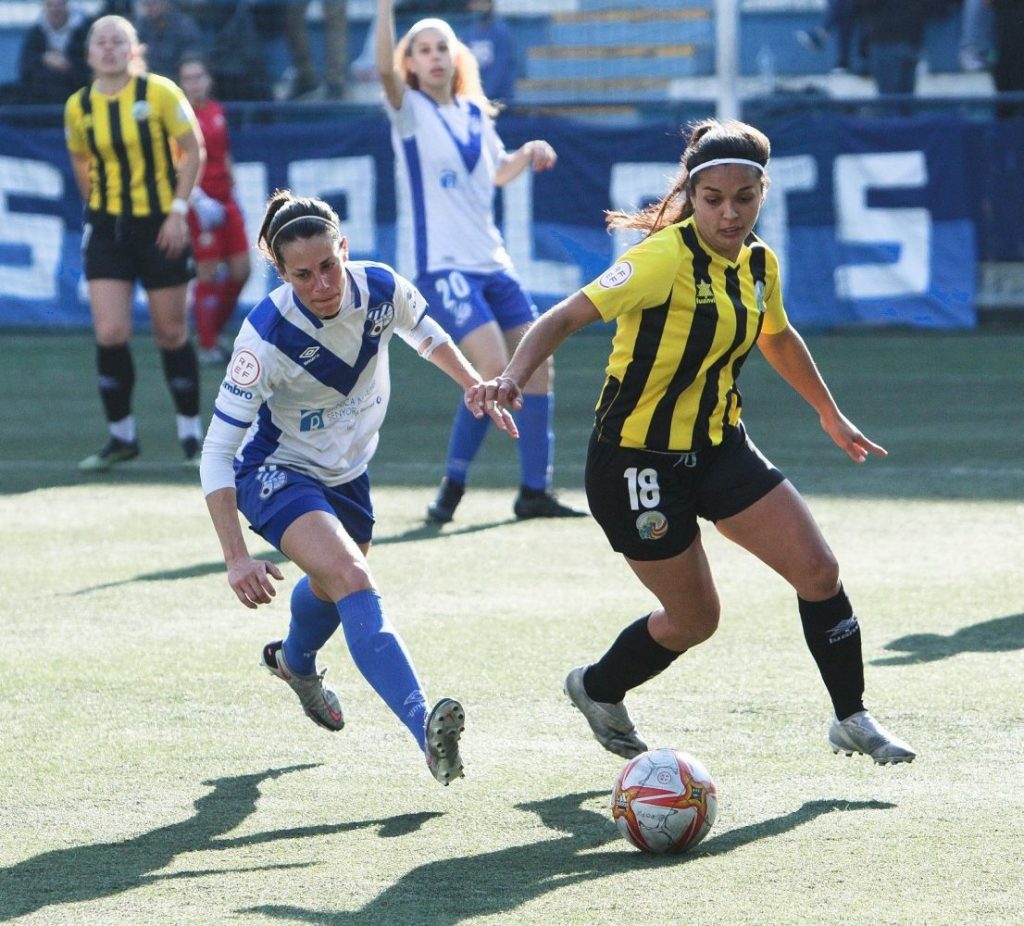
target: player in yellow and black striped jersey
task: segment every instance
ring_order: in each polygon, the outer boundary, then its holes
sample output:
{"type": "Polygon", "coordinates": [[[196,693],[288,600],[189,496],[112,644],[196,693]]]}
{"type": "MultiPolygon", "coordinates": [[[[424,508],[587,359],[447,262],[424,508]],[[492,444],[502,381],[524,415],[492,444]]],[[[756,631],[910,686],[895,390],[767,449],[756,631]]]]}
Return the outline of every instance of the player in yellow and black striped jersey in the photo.
{"type": "Polygon", "coordinates": [[[693,126],[673,187],[662,200],[634,214],[611,213],[611,227],[639,229],[648,236],[597,279],[549,311],[529,330],[501,377],[467,391],[466,402],[478,417],[498,405],[520,406],[523,383],[568,335],[597,320],[615,321],[616,329],[588,453],[586,487],[591,510],[610,542],[659,601],[659,607],[627,627],[598,662],[571,670],[564,685],[571,700],[585,715],[596,738],[610,751],[629,758],[646,749],[623,704],[625,693],[667,668],[681,653],[711,637],[719,622],[719,603],[696,518],[713,521],[721,533],[768,564],[795,588],[805,637],[835,709],[828,737],[834,751],[866,753],[879,763],[912,761],[914,750],[883,729],[863,707],[864,675],[859,624],[840,581],[838,563],[799,493],[757,449],[745,432],[737,381],[744,362],[755,343],[771,365],[815,410],[825,431],[856,463],[887,452],[864,436],[838,409],[804,342],[788,320],[783,306],[777,257],[753,232],[768,186],[769,139],[746,123],[706,120],[693,126]]]}
{"type": "Polygon", "coordinates": [[[82,251],[97,346],[98,382],[110,433],[107,445],[78,464],[82,470],[104,470],[139,455],[139,444],[131,403],[135,372],[129,345],[134,287],[138,280],[146,290],[153,335],[161,352],[163,367],[177,413],[177,432],[188,464],[198,466],[201,435],[197,357],[189,338],[186,310],[187,285],[193,274],[187,223],[188,201],[202,167],[205,152],[195,115],[180,89],[168,79],[146,73],[138,38],[131,23],[119,16],[103,16],[91,26],[87,41],[88,60],[95,80],[71,96],[65,107],[65,134],[74,176],[86,206],[82,251]]]}

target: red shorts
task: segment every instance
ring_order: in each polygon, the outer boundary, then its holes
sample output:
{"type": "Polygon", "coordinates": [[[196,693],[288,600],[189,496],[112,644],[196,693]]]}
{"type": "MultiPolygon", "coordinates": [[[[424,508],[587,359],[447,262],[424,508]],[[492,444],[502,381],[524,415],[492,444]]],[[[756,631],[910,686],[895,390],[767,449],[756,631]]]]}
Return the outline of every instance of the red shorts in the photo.
{"type": "Polygon", "coordinates": [[[225,208],[225,221],[218,227],[204,231],[200,229],[199,221],[193,209],[188,212],[188,219],[193,256],[196,262],[223,261],[235,255],[248,252],[249,247],[244,220],[236,199],[232,198],[223,204],[225,208]]]}

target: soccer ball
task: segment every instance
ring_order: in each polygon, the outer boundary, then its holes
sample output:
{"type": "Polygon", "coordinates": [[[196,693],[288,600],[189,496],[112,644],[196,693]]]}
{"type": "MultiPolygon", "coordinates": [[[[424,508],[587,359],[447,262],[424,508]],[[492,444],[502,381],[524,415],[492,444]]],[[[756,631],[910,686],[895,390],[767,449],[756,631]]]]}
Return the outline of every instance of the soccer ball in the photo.
{"type": "Polygon", "coordinates": [[[717,816],[717,793],[715,784],[705,766],[691,755],[668,748],[662,748],[645,752],[631,759],[617,775],[612,797],[612,816],[621,835],[642,851],[655,854],[680,853],[698,844],[711,828],[717,816]]]}

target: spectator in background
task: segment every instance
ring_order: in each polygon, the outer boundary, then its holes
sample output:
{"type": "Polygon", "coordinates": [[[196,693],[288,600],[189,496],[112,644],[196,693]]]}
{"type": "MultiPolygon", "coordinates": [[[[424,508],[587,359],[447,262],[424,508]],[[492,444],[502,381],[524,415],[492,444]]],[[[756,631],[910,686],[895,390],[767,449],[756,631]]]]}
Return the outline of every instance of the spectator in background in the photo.
{"type": "Polygon", "coordinates": [[[936,0],[905,0],[897,4],[890,0],[859,0],[862,23],[869,48],[869,69],[880,95],[913,94],[916,89],[916,72],[923,48],[925,28],[928,20],[937,9],[936,0]]]}
{"type": "Polygon", "coordinates": [[[187,56],[180,65],[180,85],[194,110],[205,141],[207,157],[201,180],[190,197],[189,228],[196,265],[196,282],[193,292],[193,315],[199,347],[198,354],[201,363],[225,366],[229,355],[220,342],[221,334],[236,308],[239,296],[250,274],[249,248],[243,215],[234,194],[233,164],[230,151],[227,121],[220,103],[211,96],[213,80],[204,60],[197,56],[187,56]]]}
{"type": "Polygon", "coordinates": [[[510,102],[514,95],[517,72],[515,38],[508,24],[501,16],[496,14],[494,0],[469,0],[467,8],[470,13],[476,14],[476,18],[463,32],[463,39],[478,61],[481,80],[485,96],[492,101],[510,102]]]}
{"type": "MultiPolygon", "coordinates": [[[[344,96],[347,65],[347,17],[346,0],[321,0],[324,21],[325,63],[324,95],[329,99],[340,99],[344,96]]],[[[286,15],[286,36],[295,72],[293,84],[288,94],[289,100],[304,96],[319,89],[321,82],[314,67],[306,19],[310,0],[295,0],[287,4],[286,15]]]]}
{"type": "Polygon", "coordinates": [[[992,63],[993,51],[993,13],[990,0],[964,0],[961,18],[959,57],[961,70],[968,72],[976,72],[988,70],[992,63]]]}
{"type": "MultiPolygon", "coordinates": [[[[988,0],[994,11],[995,66],[992,71],[996,89],[1001,93],[1024,92],[1024,0],[988,0]]],[[[1024,114],[1024,103],[1005,103],[996,108],[999,118],[1009,118],[1024,114]]]]}
{"type": "Polygon", "coordinates": [[[179,65],[186,55],[200,54],[203,49],[203,39],[201,31],[193,18],[183,11],[171,0],[139,0],[136,24],[139,40],[145,48],[145,54],[150,72],[165,76],[172,80],[177,76],[179,65]]]}
{"type": "MultiPolygon", "coordinates": [[[[857,0],[828,0],[826,11],[821,24],[810,30],[801,30],[796,33],[797,40],[807,49],[817,52],[823,51],[828,41],[830,33],[835,32],[837,49],[836,61],[833,70],[839,72],[854,70],[860,73],[861,68],[852,67],[854,40],[859,23],[857,0]]],[[[858,46],[859,55],[862,60],[862,67],[866,67],[867,50],[862,29],[858,46]]]]}
{"type": "Polygon", "coordinates": [[[222,4],[213,3],[200,22],[209,35],[213,36],[209,53],[206,57],[220,99],[234,101],[266,101],[272,98],[265,40],[261,34],[252,0],[237,0],[232,8],[229,0],[222,4]]]}
{"type": "Polygon", "coordinates": [[[26,33],[20,51],[18,65],[20,101],[27,103],[64,103],[71,93],[88,82],[89,76],[85,50],[89,21],[85,13],[76,7],[70,6],[67,0],[42,0],[39,16],[26,33]]]}

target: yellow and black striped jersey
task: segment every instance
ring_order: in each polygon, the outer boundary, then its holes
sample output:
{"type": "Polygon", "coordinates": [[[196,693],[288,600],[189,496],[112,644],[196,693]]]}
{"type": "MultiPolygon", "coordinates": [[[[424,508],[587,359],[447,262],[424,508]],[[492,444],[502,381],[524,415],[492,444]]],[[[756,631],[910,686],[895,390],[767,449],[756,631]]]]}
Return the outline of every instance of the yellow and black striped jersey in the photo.
{"type": "Polygon", "coordinates": [[[171,81],[159,75],[134,76],[117,95],[104,95],[91,86],[77,91],[68,100],[65,107],[65,136],[69,152],[90,155],[90,186],[89,209],[114,215],[149,216],[168,213],[173,198],[176,181],[175,160],[171,141],[198,125],[193,110],[180,89],[171,81]]]}
{"type": "Polygon", "coordinates": [[[748,237],[736,262],[721,257],[701,240],[692,217],[655,233],[625,253],[617,263],[582,290],[605,320],[617,322],[603,388],[596,409],[596,424],[601,438],[626,447],[665,451],[687,451],[721,443],[725,426],[738,423],[742,401],[736,382],[743,363],[763,329],[768,334],[784,331],[788,323],[782,300],[777,257],[754,233],[748,237]]]}

